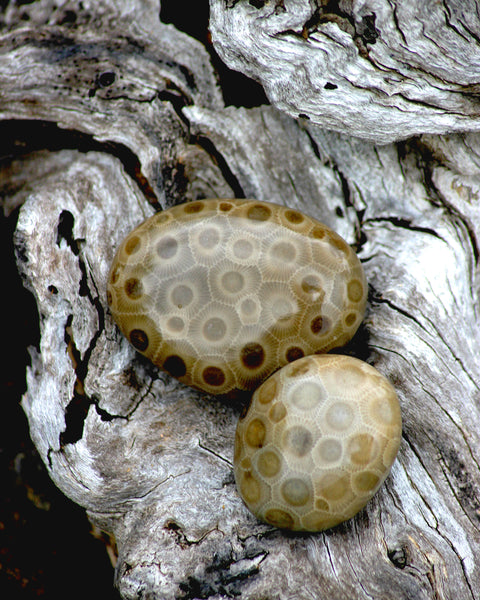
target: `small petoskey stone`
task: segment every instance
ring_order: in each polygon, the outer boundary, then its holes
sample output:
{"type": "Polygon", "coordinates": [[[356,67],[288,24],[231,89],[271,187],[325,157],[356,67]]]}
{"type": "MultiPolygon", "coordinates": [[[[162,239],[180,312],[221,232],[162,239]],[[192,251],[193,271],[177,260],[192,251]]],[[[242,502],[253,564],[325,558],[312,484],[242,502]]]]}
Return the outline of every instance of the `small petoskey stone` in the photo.
{"type": "Polygon", "coordinates": [[[375,368],[355,358],[337,355],[316,355],[300,359],[282,368],[265,381],[254,393],[248,411],[239,421],[236,432],[234,459],[234,471],[238,490],[246,505],[257,518],[276,527],[299,531],[320,531],[334,526],[354,516],[372,497],[387,477],[399,447],[402,428],[400,408],[394,388],[375,368]]]}
{"type": "Polygon", "coordinates": [[[367,287],[362,266],[354,251],[339,235],[318,221],[297,211],[273,204],[254,200],[227,200],[213,199],[183,204],[155,214],[132,231],[119,247],[112,264],[107,286],[107,298],[112,314],[123,333],[137,350],[182,382],[210,393],[231,395],[258,387],[271,373],[293,360],[344,345],[352,338],[364,316],[367,287]]]}

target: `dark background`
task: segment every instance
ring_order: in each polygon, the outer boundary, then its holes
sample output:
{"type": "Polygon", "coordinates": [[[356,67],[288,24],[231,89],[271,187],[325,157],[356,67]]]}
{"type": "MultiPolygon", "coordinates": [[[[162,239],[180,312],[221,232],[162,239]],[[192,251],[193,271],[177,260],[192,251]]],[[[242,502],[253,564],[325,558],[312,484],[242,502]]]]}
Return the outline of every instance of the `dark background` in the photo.
{"type": "MultiPolygon", "coordinates": [[[[108,600],[120,598],[113,587],[113,568],[108,555],[115,553],[114,542],[100,532],[93,532],[84,510],[65,497],[53,484],[29,436],[27,420],[19,403],[26,387],[25,370],[30,361],[27,347],[39,345],[38,315],[33,297],[23,286],[16,267],[12,241],[18,210],[7,218],[0,214],[0,251],[4,290],[1,324],[3,348],[0,372],[2,415],[0,419],[0,598],[19,600],[37,598],[53,599],[66,597],[71,600],[92,596],[108,600]]],[[[217,57],[211,45],[208,30],[208,0],[162,0],[161,20],[199,39],[209,50],[227,104],[250,107],[267,102],[261,87],[247,78],[226,68],[217,57]]],[[[14,124],[0,123],[0,172],[5,174],[11,161],[40,148],[52,150],[80,147],[79,136],[71,132],[56,139],[49,134],[47,143],[40,128],[29,128],[28,134],[14,124]],[[32,137],[33,130],[37,132],[37,137],[32,137]]],[[[4,180],[0,185],[0,202],[8,192],[8,186],[4,180]]],[[[8,2],[0,1],[0,13],[6,9],[8,2]]]]}

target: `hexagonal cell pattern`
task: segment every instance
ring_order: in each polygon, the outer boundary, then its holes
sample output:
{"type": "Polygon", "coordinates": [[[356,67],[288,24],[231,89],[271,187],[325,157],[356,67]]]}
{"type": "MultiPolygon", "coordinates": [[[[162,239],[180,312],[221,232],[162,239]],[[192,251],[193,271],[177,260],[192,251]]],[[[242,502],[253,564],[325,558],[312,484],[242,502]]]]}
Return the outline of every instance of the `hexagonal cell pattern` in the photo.
{"type": "Polygon", "coordinates": [[[399,403],[393,387],[375,368],[355,358],[337,355],[315,355],[300,359],[282,368],[266,380],[254,393],[248,410],[238,423],[235,442],[234,469],[237,487],[246,505],[259,519],[277,527],[302,531],[320,531],[334,526],[354,516],[376,492],[387,476],[398,451],[402,429],[399,403]]]}
{"type": "Polygon", "coordinates": [[[137,350],[181,381],[210,393],[230,394],[255,388],[276,369],[303,356],[344,345],[355,333],[364,315],[367,288],[362,266],[354,252],[340,236],[311,217],[278,205],[252,200],[223,200],[215,199],[187,203],[156,214],[133,230],[119,247],[112,265],[107,286],[107,299],[112,313],[121,330],[137,350]]]}

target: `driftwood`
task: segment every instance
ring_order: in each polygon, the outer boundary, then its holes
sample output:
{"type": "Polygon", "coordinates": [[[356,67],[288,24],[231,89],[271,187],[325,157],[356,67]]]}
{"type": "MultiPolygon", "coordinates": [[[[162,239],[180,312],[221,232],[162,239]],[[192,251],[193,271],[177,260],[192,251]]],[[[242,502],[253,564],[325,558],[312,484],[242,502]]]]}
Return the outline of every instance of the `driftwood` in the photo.
{"type": "Polygon", "coordinates": [[[261,82],[271,103],[294,117],[304,118],[325,128],[371,140],[376,143],[387,143],[423,133],[441,133],[480,129],[479,105],[480,17],[478,3],[474,0],[449,0],[445,2],[398,2],[390,0],[284,0],[266,1],[210,0],[212,36],[220,56],[232,68],[243,72],[261,82]]]}
{"type": "MultiPolygon", "coordinates": [[[[443,136],[426,135],[383,146],[319,128],[305,120],[298,122],[270,105],[247,109],[224,106],[205,50],[199,43],[160,21],[157,1],[41,2],[6,8],[0,42],[0,118],[15,132],[45,132],[44,149],[16,159],[1,170],[7,210],[22,203],[15,239],[19,269],[37,301],[41,333],[40,350],[32,349],[23,406],[29,421],[32,438],[58,488],[86,509],[92,523],[114,535],[119,549],[114,581],[123,598],[301,599],[480,599],[480,352],[478,251],[480,230],[480,136],[474,133],[443,136]],[[233,435],[241,407],[193,391],[160,372],[135,353],[113,323],[105,301],[105,278],[116,246],[129,229],[160,207],[195,198],[236,195],[273,201],[303,210],[333,227],[358,249],[370,285],[366,321],[347,351],[375,365],[395,385],[402,405],[404,431],[399,456],[385,485],[358,516],[337,528],[316,535],[293,535],[262,525],[247,511],[236,492],[232,474],[233,435]]],[[[382,106],[386,125],[375,123],[375,101],[370,115],[346,113],[346,106],[358,101],[354,93],[336,108],[317,102],[318,121],[340,130],[343,115],[354,131],[380,143],[416,132],[478,127],[470,109],[477,100],[462,86],[475,77],[468,71],[452,92],[456,116],[447,124],[434,109],[412,130],[396,122],[397,106],[382,106]]],[[[212,26],[217,40],[230,11],[265,12],[264,28],[289,14],[300,31],[308,2],[212,2],[212,26]]],[[[466,59],[463,46],[450,48],[458,65],[475,62],[479,47],[473,30],[461,30],[471,52],[466,59]]],[[[274,75],[258,61],[256,74],[270,91],[274,75]]],[[[422,69],[414,65],[409,77],[426,94],[422,69]]],[[[403,35],[421,46],[422,30],[404,26],[403,35]]],[[[344,40],[345,30],[331,20],[327,27],[344,40]]],[[[226,57],[226,37],[217,46],[226,57]]],[[[380,28],[375,45],[386,43],[380,28]]]]}

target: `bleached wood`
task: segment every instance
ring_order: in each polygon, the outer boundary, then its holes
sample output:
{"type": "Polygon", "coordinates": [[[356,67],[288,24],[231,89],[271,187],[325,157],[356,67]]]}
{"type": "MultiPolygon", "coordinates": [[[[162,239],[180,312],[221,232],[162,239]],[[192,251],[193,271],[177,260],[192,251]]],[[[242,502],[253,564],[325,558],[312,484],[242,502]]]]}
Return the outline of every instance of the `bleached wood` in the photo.
{"type": "MultiPolygon", "coordinates": [[[[123,598],[300,599],[477,599],[480,588],[480,353],[478,243],[480,228],[480,136],[426,136],[382,147],[301,124],[271,107],[244,109],[222,107],[206,56],[196,42],[154,20],[159,6],[149,2],[148,26],[132,2],[62,3],[57,10],[76,9],[77,26],[57,24],[45,1],[26,6],[38,20],[20,27],[22,44],[14,48],[11,42],[16,23],[12,9],[0,59],[1,119],[50,119],[75,130],[128,146],[143,171],[137,176],[106,144],[101,152],[40,152],[14,164],[14,191],[9,206],[22,202],[15,240],[20,271],[37,299],[41,332],[40,352],[33,349],[23,404],[34,441],[54,482],[71,498],[86,509],[92,522],[115,535],[119,551],[115,580],[123,598]],[[314,535],[291,535],[260,524],[245,509],[236,491],[232,475],[233,435],[240,408],[195,392],[152,367],[132,350],[113,323],[105,301],[105,280],[114,250],[127,231],[154,210],[143,193],[148,185],[165,205],[196,197],[229,195],[231,189],[298,208],[326,222],[357,247],[370,285],[368,312],[364,325],[349,351],[375,365],[398,389],[405,427],[399,457],[384,487],[357,517],[333,530],[314,535]],[[68,60],[53,62],[67,42],[37,49],[51,32],[100,44],[107,65],[115,64],[116,81],[122,80],[133,61],[144,61],[135,87],[123,91],[123,100],[86,99],[92,82],[82,78],[76,87],[56,96],[51,83],[71,72],[68,60]],[[135,90],[149,88],[152,94],[179,71],[174,56],[163,77],[154,76],[160,56],[171,51],[177,34],[185,54],[198,60],[179,98],[191,100],[187,109],[172,100],[138,102],[135,90]],[[19,52],[39,77],[48,62],[50,72],[38,89],[27,84],[22,94],[19,52]],[[131,39],[118,58],[118,44],[104,44],[125,29],[131,39]],[[202,94],[188,89],[197,75],[202,94]],[[113,125],[118,110],[120,131],[113,125]]],[[[83,69],[92,68],[92,49],[83,69]]]]}
{"type": "Polygon", "coordinates": [[[480,127],[479,107],[480,43],[480,11],[476,0],[450,0],[443,2],[404,2],[396,0],[342,0],[335,2],[308,0],[210,0],[212,38],[217,52],[229,66],[259,81],[273,105],[296,118],[303,117],[324,128],[384,144],[426,132],[440,134],[457,131],[478,131],[480,127]]]}

